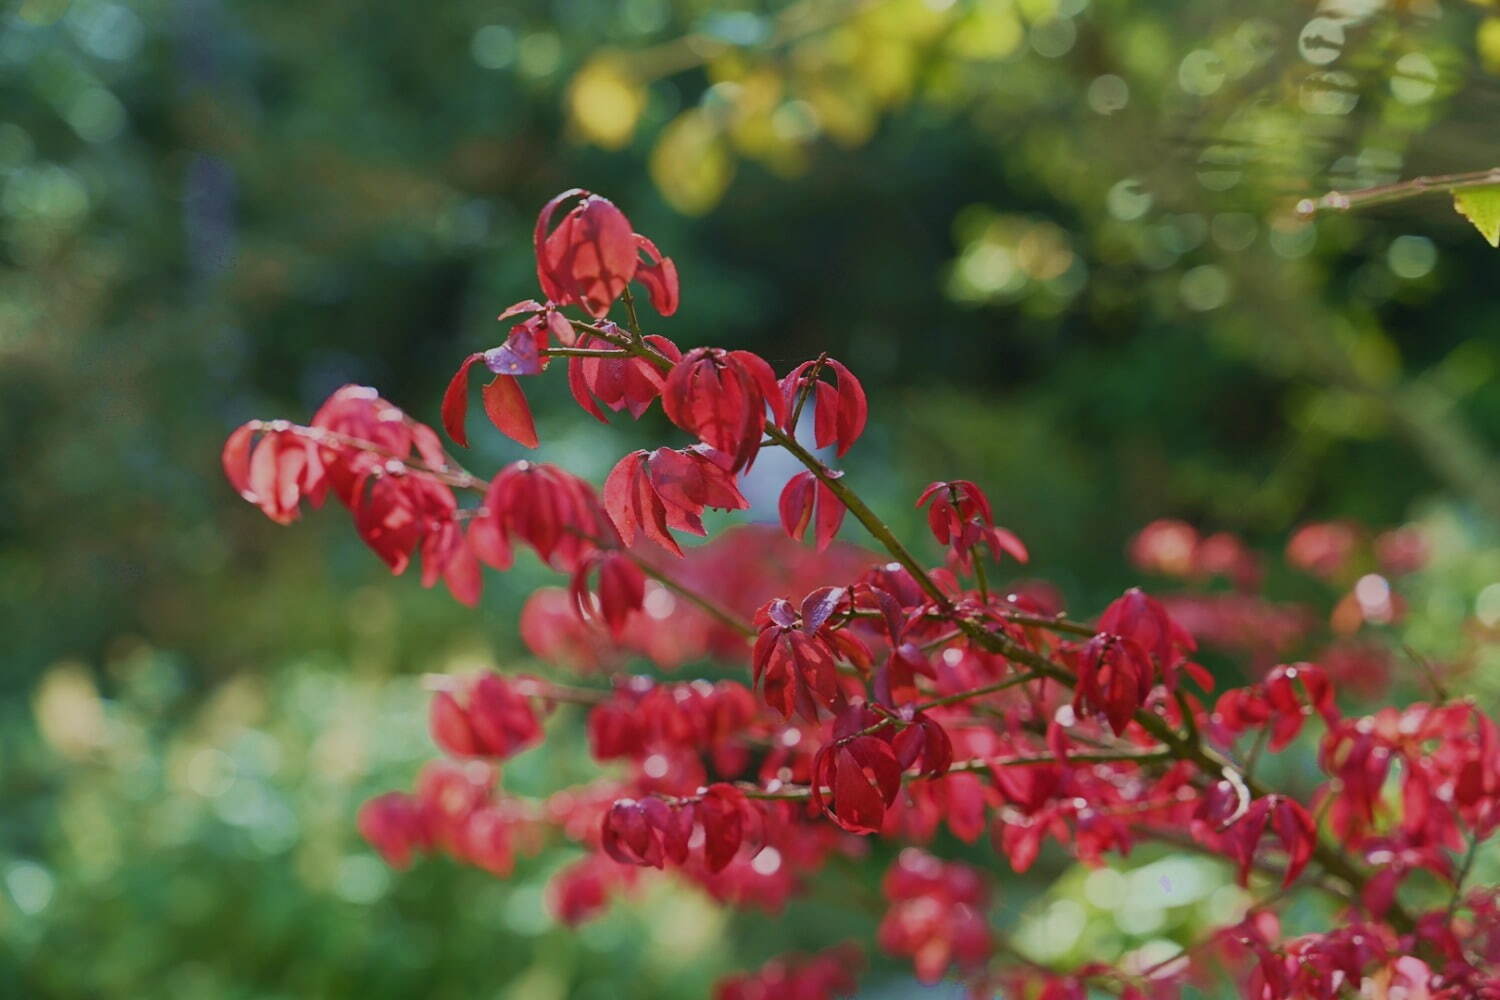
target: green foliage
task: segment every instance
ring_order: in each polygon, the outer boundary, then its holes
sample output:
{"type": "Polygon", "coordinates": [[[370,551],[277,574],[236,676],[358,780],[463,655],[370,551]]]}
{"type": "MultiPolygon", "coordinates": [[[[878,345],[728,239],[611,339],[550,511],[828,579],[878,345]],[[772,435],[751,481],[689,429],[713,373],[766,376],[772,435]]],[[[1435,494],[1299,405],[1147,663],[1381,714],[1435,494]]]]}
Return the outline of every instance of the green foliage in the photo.
{"type": "MultiPolygon", "coordinates": [[[[685,267],[677,340],[745,345],[786,366],[824,348],[854,365],[876,402],[868,444],[848,473],[883,511],[914,525],[911,486],[963,473],[981,482],[1082,614],[1131,581],[1122,545],[1146,519],[1178,515],[1275,545],[1298,518],[1348,516],[1387,526],[1424,504],[1451,534],[1405,629],[1415,647],[1492,667],[1500,388],[1493,255],[1432,197],[1302,222],[1287,211],[1294,198],[1491,164],[1496,20],[1457,4],[1435,19],[1405,4],[1337,23],[1302,6],[1003,0],[714,4],[666,0],[386,6],[25,0],[0,20],[0,613],[7,646],[0,699],[0,994],[26,996],[623,996],[701,996],[700,974],[751,963],[862,914],[830,901],[716,927],[681,894],[650,899],[574,939],[537,915],[545,856],[508,883],[434,864],[408,880],[382,871],[352,834],[352,809],[367,792],[406,784],[426,748],[412,676],[464,656],[519,663],[516,610],[540,569],[491,578],[480,615],[387,574],[336,517],[312,516],[286,533],[236,501],[216,468],[226,430],[251,416],[301,415],[341,381],[372,382],[413,414],[431,416],[457,358],[495,341],[494,314],[531,290],[528,210],[574,182],[609,193],[685,267]]],[[[553,381],[536,402],[546,455],[598,480],[637,432],[588,423],[553,381]]],[[[1461,192],[1459,206],[1493,245],[1500,217],[1494,190],[1461,192]]],[[[491,438],[466,457],[485,469],[514,454],[491,438]]],[[[1170,927],[1185,942],[1193,916],[1173,911],[1170,927]]]]}
{"type": "Polygon", "coordinates": [[[1500,184],[1459,190],[1454,192],[1454,208],[1469,220],[1492,247],[1500,247],[1500,184]]]}

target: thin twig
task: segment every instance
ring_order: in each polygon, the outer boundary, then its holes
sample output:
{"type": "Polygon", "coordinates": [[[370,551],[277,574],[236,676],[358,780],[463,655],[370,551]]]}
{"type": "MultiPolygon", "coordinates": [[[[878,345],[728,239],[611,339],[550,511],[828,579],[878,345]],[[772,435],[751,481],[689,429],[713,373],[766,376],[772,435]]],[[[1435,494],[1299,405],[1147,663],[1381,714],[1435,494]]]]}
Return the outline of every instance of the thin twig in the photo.
{"type": "Polygon", "coordinates": [[[637,565],[645,574],[668,588],[720,622],[748,638],[753,638],[760,633],[753,625],[740,618],[732,612],[683,584],[675,580],[671,576],[627,549],[620,550],[637,565]]]}
{"type": "MultiPolygon", "coordinates": [[[[1064,764],[1130,763],[1135,764],[1150,763],[1173,759],[1171,751],[1164,749],[1150,751],[1089,753],[1072,754],[1064,761],[1050,754],[1020,756],[1005,758],[975,758],[954,764],[941,776],[987,770],[996,767],[1046,766],[1064,764]]],[[[782,786],[773,791],[756,788],[743,789],[748,798],[766,800],[802,800],[811,797],[811,786],[782,786]]],[[[903,780],[921,778],[923,775],[903,775],[903,780]]],[[[1152,807],[1162,805],[1157,801],[1152,807]]],[[[825,789],[825,794],[831,794],[830,790],[825,789]]]]}
{"type": "Polygon", "coordinates": [[[1500,184],[1500,166],[1489,169],[1443,175],[1417,177],[1399,182],[1346,192],[1331,191],[1317,198],[1306,198],[1299,201],[1295,210],[1300,217],[1311,217],[1322,211],[1343,212],[1374,205],[1404,200],[1432,193],[1449,193],[1462,189],[1500,184]]]}
{"type": "MultiPolygon", "coordinates": [[[[952,601],[889,528],[848,484],[845,477],[832,474],[813,454],[771,421],[765,422],[766,437],[792,455],[822,483],[911,576],[936,605],[940,613],[983,648],[1031,668],[1041,676],[1072,688],[1077,681],[1070,670],[1000,632],[987,629],[978,621],[959,615],[952,601]]],[[[1134,713],[1134,722],[1165,746],[1176,759],[1187,761],[1212,779],[1227,778],[1252,800],[1270,792],[1252,780],[1246,781],[1231,761],[1204,744],[1195,728],[1181,735],[1163,718],[1142,708],[1134,713]]],[[[1347,883],[1356,893],[1362,890],[1368,879],[1346,856],[1319,838],[1312,855],[1324,871],[1347,883]]],[[[645,358],[666,372],[672,368],[672,361],[643,343],[612,335],[599,327],[573,321],[574,326],[645,358]]],[[[1409,932],[1416,923],[1398,901],[1389,910],[1389,921],[1398,931],[1409,932]]]]}

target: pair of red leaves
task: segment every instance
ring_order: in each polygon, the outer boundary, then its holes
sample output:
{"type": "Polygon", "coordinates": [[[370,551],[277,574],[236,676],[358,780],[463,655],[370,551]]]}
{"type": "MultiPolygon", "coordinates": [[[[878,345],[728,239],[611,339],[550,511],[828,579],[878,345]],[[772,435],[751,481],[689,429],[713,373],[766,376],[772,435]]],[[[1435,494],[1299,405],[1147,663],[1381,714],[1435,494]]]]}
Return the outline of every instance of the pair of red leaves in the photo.
{"type": "MultiPolygon", "coordinates": [[[[482,395],[485,412],[495,426],[508,437],[529,448],[536,448],[539,443],[531,410],[517,379],[513,375],[498,374],[484,386],[482,395]]],[[[487,359],[487,352],[476,352],[465,359],[445,390],[441,405],[442,423],[450,438],[461,446],[468,447],[468,440],[464,424],[468,403],[468,371],[475,363],[487,359]]]]}
{"type": "Polygon", "coordinates": [[[288,524],[297,518],[302,500],[306,498],[318,504],[326,493],[327,483],[319,447],[305,436],[293,430],[268,429],[256,442],[254,438],[258,428],[253,424],[245,424],[232,433],[223,448],[222,461],[227,478],[243,499],[257,506],[272,520],[279,524],[288,524]]]}
{"type": "Polygon", "coordinates": [[[1100,632],[1087,642],[1077,660],[1076,681],[1073,708],[1078,713],[1102,712],[1115,736],[1121,735],[1129,724],[1135,712],[1143,706],[1154,684],[1154,670],[1149,656],[1143,647],[1133,639],[1113,634],[1100,632]]]}
{"type": "Polygon", "coordinates": [[[1255,800],[1223,834],[1226,848],[1238,867],[1237,877],[1241,886],[1247,885],[1257,849],[1269,825],[1281,843],[1287,855],[1287,866],[1282,886],[1290,886],[1309,862],[1317,845],[1316,826],[1311,816],[1300,803],[1285,796],[1272,794],[1255,800]]]}
{"type": "Polygon", "coordinates": [[[481,559],[496,569],[507,569],[512,563],[511,540],[518,538],[532,546],[541,560],[555,569],[572,573],[603,544],[612,544],[611,527],[590,484],[551,464],[518,461],[501,470],[488,486],[482,515],[475,518],[470,531],[470,542],[481,559]]]}
{"type": "Polygon", "coordinates": [[[832,627],[839,613],[849,610],[849,592],[846,588],[824,587],[807,594],[799,608],[780,598],[767,603],[756,613],[755,622],[760,630],[752,652],[753,678],[767,704],[789,719],[794,713],[815,724],[821,708],[836,712],[844,709],[847,700],[836,669],[836,660],[842,656],[863,669],[870,667],[870,653],[861,641],[844,630],[832,627]]]}
{"type": "Polygon", "coordinates": [[[789,537],[803,541],[809,525],[814,525],[814,537],[817,550],[821,552],[826,549],[836,535],[842,523],[846,508],[838,496],[811,471],[805,471],[793,476],[784,487],[779,500],[779,511],[782,524],[789,537]]]}
{"type": "Polygon", "coordinates": [[[739,491],[732,473],[721,455],[698,446],[680,450],[661,448],[651,452],[641,450],[628,454],[613,468],[604,486],[604,507],[625,545],[632,546],[639,534],[680,557],[683,552],[668,529],[683,530],[700,536],[707,535],[700,516],[709,507],[730,510],[746,509],[748,502],[739,491]]]}
{"type": "Polygon", "coordinates": [[[405,869],[410,865],[413,853],[428,846],[429,840],[421,803],[413,797],[403,792],[388,792],[365,802],[358,811],[356,822],[359,833],[394,869],[405,869]]]}
{"type": "Polygon", "coordinates": [[[861,963],[860,951],[852,944],[846,944],[809,956],[793,954],[772,959],[754,973],[731,976],[719,982],[715,987],[714,1000],[829,1000],[853,995],[857,988],[856,971],[861,963]]]}
{"type": "Polygon", "coordinates": [[[737,472],[750,466],[758,453],[767,417],[785,432],[793,435],[798,398],[805,392],[814,396],[814,437],[818,448],[834,445],[842,457],[864,430],[869,408],[861,384],[845,366],[834,360],[805,362],[778,382],[771,367],[757,355],[746,351],[728,351],[717,348],[699,348],[690,351],[673,366],[662,392],[663,406],[669,420],[731,458],[730,469],[737,472]],[[836,373],[837,385],[816,378],[825,365],[836,373]]]}
{"type": "MultiPolygon", "coordinates": [[[[568,379],[570,391],[578,405],[601,422],[608,422],[599,406],[600,402],[615,412],[626,409],[638,420],[663,390],[667,376],[649,359],[638,356],[627,356],[622,350],[619,357],[569,356],[568,379]]],[[[642,338],[650,348],[674,363],[682,358],[680,350],[667,338],[655,334],[642,338]]],[[[613,346],[585,331],[574,345],[583,349],[602,347],[607,349],[613,346]]],[[[612,327],[607,321],[603,326],[612,327]]]]}
{"type": "Polygon", "coordinates": [[[898,729],[895,722],[879,728],[880,716],[863,704],[841,713],[835,724],[834,739],[823,746],[814,757],[810,780],[811,802],[841,828],[852,833],[876,833],[883,827],[886,813],[900,793],[903,772],[918,764],[922,774],[932,777],[945,775],[953,764],[952,742],[939,722],[919,712],[898,729]]]}
{"type": "Polygon", "coordinates": [[[604,317],[632,279],[644,284],[653,306],[662,316],[672,315],[679,305],[677,268],[670,258],[663,257],[652,241],[634,232],[630,221],[611,201],[576,187],[554,197],[540,211],[534,233],[538,281],[546,297],[555,305],[578,305],[596,319],[604,317]],[[577,196],[580,200],[549,233],[552,219],[560,205],[577,196]]]}
{"type": "Polygon", "coordinates": [[[805,392],[814,404],[814,440],[818,449],[836,445],[836,454],[842,458],[864,431],[868,416],[868,401],[861,384],[848,368],[836,360],[825,359],[804,362],[779,381],[784,403],[778,425],[789,434],[796,434],[791,422],[797,411],[796,402],[805,392]],[[822,381],[820,375],[826,367],[835,373],[836,385],[822,381]]]}
{"type": "Polygon", "coordinates": [[[1259,684],[1227,691],[1216,702],[1212,723],[1232,738],[1249,729],[1270,725],[1269,750],[1279,752],[1291,743],[1301,730],[1308,715],[1316,710],[1330,727],[1337,725],[1339,714],[1326,672],[1318,665],[1305,663],[1278,665],[1259,684]]]}
{"type": "Polygon", "coordinates": [[[1178,669],[1186,669],[1198,685],[1206,690],[1213,689],[1213,677],[1200,666],[1189,661],[1188,656],[1196,650],[1196,642],[1190,633],[1172,618],[1163,604],[1137,588],[1131,588],[1107,607],[1099,618],[1098,631],[1122,636],[1133,641],[1145,651],[1159,672],[1168,691],[1176,691],[1178,669]]]}
{"type": "Polygon", "coordinates": [[[458,757],[487,757],[504,759],[540,741],[543,732],[528,698],[516,692],[500,674],[487,672],[455,685],[453,690],[441,690],[435,693],[430,704],[429,715],[430,732],[435,742],[446,752],[458,757]]]}
{"type": "Polygon", "coordinates": [[[1076,711],[1102,711],[1115,735],[1121,735],[1135,711],[1144,705],[1159,675],[1168,691],[1176,690],[1178,669],[1185,669],[1203,689],[1212,689],[1214,679],[1206,670],[1186,658],[1197,646],[1191,635],[1171,618],[1163,605],[1134,587],[1108,606],[1099,621],[1099,633],[1087,642],[1077,660],[1077,682],[1073,704],[1076,711]]]}
{"type": "Polygon", "coordinates": [[[645,574],[630,557],[619,551],[600,551],[580,562],[571,579],[569,591],[576,612],[583,621],[601,619],[616,640],[622,635],[632,614],[642,608],[645,597],[645,574]],[[598,585],[592,594],[588,587],[588,577],[597,570],[598,585]]]}
{"type": "Polygon", "coordinates": [[[612,804],[603,819],[601,845],[610,857],[623,864],[663,868],[668,861],[678,865],[687,863],[696,827],[702,831],[703,861],[710,872],[719,872],[733,860],[749,833],[755,833],[760,814],[742,792],[726,783],[716,783],[704,789],[697,797],[669,802],[655,795],[640,799],[621,799],[612,804]]]}
{"type": "Polygon", "coordinates": [[[783,397],[770,364],[749,351],[702,347],[691,350],[673,366],[662,389],[662,406],[668,418],[677,426],[695,435],[699,440],[728,457],[727,468],[732,473],[749,467],[758,453],[764,431],[768,405],[778,423],[784,422],[786,411],[783,397]]]}
{"type": "Polygon", "coordinates": [[[928,512],[929,526],[936,540],[942,545],[950,546],[959,565],[966,566],[976,545],[982,544],[989,548],[992,556],[998,561],[1002,553],[1008,554],[1018,562],[1027,563],[1029,555],[1023,543],[1011,532],[994,524],[992,509],[986,495],[970,480],[932,482],[918,497],[915,506],[919,508],[931,502],[928,512]]]}
{"type": "Polygon", "coordinates": [[[990,895],[978,870],[957,862],[945,862],[915,847],[902,850],[882,881],[882,891],[891,904],[877,931],[877,939],[883,951],[912,957],[918,980],[931,984],[941,979],[952,963],[968,971],[983,967],[991,955],[993,944],[985,911],[990,895]]]}
{"type": "Polygon", "coordinates": [[[424,764],[413,794],[393,791],[363,803],[356,818],[359,832],[393,868],[407,868],[415,853],[442,848],[457,859],[502,876],[509,873],[513,860],[512,834],[518,824],[518,817],[492,796],[497,773],[493,766],[477,760],[462,762],[439,760],[424,764]]]}

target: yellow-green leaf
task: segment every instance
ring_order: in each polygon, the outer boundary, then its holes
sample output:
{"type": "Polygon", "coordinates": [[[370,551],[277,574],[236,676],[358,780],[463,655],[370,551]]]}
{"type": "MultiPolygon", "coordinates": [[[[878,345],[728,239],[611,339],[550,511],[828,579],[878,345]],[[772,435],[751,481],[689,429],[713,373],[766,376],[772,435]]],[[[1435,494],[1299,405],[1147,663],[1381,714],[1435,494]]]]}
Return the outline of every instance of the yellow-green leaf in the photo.
{"type": "Polygon", "coordinates": [[[734,163],[723,138],[712,119],[699,107],[680,114],[664,128],[650,157],[649,166],[652,178],[668,203],[684,214],[695,215],[706,213],[720,200],[733,175],[734,163]]]}
{"type": "Polygon", "coordinates": [[[1454,194],[1454,203],[1456,210],[1470,221],[1492,247],[1500,248],[1500,184],[1456,190],[1454,194]]]}
{"type": "Polygon", "coordinates": [[[574,78],[568,92],[568,101],[571,123],[584,138],[606,149],[621,149],[631,141],[647,98],[644,86],[613,56],[606,54],[595,58],[583,67],[574,78]]]}

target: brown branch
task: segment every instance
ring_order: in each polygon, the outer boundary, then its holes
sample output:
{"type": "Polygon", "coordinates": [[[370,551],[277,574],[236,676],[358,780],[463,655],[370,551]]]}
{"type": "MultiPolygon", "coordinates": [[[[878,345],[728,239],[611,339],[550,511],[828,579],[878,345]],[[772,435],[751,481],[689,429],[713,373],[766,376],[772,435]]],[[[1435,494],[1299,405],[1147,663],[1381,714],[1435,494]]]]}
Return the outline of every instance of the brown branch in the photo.
{"type": "Polygon", "coordinates": [[[1317,198],[1304,198],[1295,205],[1296,215],[1306,218],[1326,211],[1341,212],[1408,199],[1431,193],[1447,193],[1468,188],[1500,185],[1500,166],[1489,169],[1443,175],[1417,177],[1404,181],[1346,192],[1331,191],[1317,198]]]}
{"type": "MultiPolygon", "coordinates": [[[[1072,688],[1077,681],[1071,671],[1004,634],[987,629],[978,621],[960,616],[950,599],[889,528],[847,484],[841,474],[835,474],[790,435],[768,420],[764,429],[767,436],[803,464],[888,551],[933,600],[942,616],[948,618],[969,638],[983,648],[1031,668],[1038,675],[1072,688]]],[[[1174,758],[1190,762],[1212,780],[1227,778],[1254,799],[1271,793],[1253,780],[1247,781],[1231,761],[1204,744],[1195,729],[1184,737],[1161,717],[1143,709],[1136,710],[1133,720],[1168,749],[1174,758]]],[[[1312,855],[1324,871],[1346,882],[1357,895],[1369,879],[1342,852],[1319,839],[1312,855]]],[[[643,343],[607,333],[601,328],[573,321],[574,326],[651,361],[664,371],[670,370],[673,362],[643,343]]],[[[1400,931],[1409,932],[1416,923],[1397,901],[1389,912],[1390,923],[1400,931]]],[[[1433,182],[1458,183],[1452,179],[1425,179],[1430,186],[1433,182]]],[[[1461,178],[1475,184],[1470,174],[1461,178]]]]}
{"type": "MultiPolygon", "coordinates": [[[[1063,761],[1050,754],[1021,756],[1006,758],[976,758],[954,764],[941,776],[987,770],[993,767],[1038,766],[1065,764],[1129,763],[1136,764],[1156,762],[1173,759],[1169,750],[1162,750],[1072,754],[1063,761]]],[[[766,800],[803,800],[811,797],[811,786],[781,786],[773,791],[756,787],[743,789],[748,798],[766,800]]],[[[914,780],[925,776],[919,775],[903,775],[903,780],[914,780]]],[[[1161,802],[1152,802],[1151,807],[1160,806],[1161,802]]],[[[825,794],[831,794],[831,790],[825,789],[825,794]]]]}

